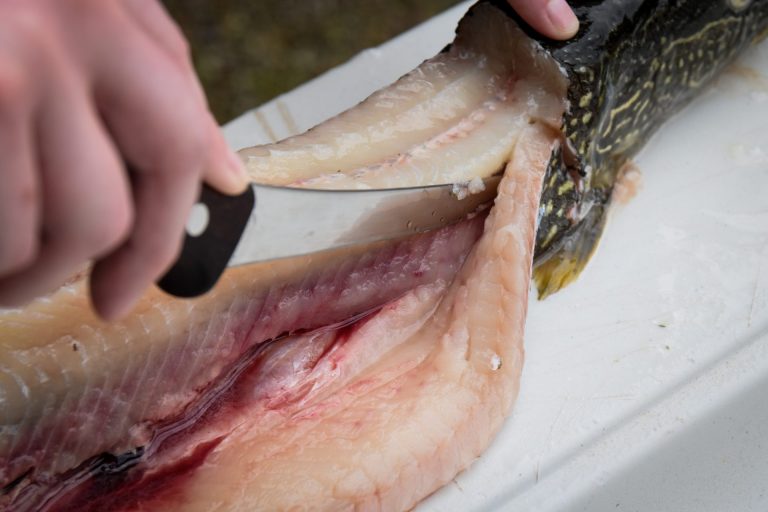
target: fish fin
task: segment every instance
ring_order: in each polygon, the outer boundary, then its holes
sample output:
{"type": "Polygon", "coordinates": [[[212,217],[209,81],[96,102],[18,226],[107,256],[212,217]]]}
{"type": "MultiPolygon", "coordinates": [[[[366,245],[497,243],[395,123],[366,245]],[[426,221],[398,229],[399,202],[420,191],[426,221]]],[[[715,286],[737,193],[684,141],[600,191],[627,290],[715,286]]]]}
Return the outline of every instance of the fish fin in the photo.
{"type": "Polygon", "coordinates": [[[555,293],[576,280],[594,253],[605,225],[607,204],[595,204],[574,230],[539,258],[534,265],[533,276],[537,289],[539,301],[555,293]]]}

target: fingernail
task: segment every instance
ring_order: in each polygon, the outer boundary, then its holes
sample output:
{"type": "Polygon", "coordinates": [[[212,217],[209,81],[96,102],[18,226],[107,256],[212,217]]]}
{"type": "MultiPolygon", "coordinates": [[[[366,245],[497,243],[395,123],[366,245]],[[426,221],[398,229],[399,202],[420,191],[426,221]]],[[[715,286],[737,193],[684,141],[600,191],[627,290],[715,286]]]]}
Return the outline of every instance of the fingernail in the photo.
{"type": "Polygon", "coordinates": [[[558,32],[564,37],[572,37],[578,30],[579,22],[572,10],[565,0],[549,0],[546,5],[546,11],[551,23],[558,32]]]}
{"type": "Polygon", "coordinates": [[[227,151],[227,157],[229,169],[232,175],[235,179],[237,185],[241,190],[246,188],[250,181],[250,179],[248,175],[244,164],[240,156],[232,151],[227,151]]]}

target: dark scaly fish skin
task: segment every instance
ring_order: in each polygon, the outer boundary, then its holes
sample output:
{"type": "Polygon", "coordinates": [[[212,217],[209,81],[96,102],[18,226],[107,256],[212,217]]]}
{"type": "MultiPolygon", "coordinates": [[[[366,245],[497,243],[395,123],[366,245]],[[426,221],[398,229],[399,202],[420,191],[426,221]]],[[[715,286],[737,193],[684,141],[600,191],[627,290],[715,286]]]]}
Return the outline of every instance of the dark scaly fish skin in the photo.
{"type": "Polygon", "coordinates": [[[539,227],[537,231],[534,274],[540,297],[553,293],[576,278],[592,253],[602,230],[613,185],[623,164],[640,150],[660,125],[685,105],[741,51],[765,34],[768,27],[768,0],[583,0],[570,2],[581,22],[579,33],[570,41],[560,42],[544,39],[527,26],[508,6],[505,0],[488,0],[507,13],[559,63],[569,79],[568,98],[570,103],[562,128],[566,143],[550,162],[541,201],[539,227]]]}

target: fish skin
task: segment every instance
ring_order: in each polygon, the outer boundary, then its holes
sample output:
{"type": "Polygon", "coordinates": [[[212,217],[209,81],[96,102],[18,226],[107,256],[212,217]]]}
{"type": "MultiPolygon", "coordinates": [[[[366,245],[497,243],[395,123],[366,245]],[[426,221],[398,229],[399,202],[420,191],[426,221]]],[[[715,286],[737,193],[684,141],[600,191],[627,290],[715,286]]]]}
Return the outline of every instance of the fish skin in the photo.
{"type": "Polygon", "coordinates": [[[768,30],[768,2],[761,0],[581,0],[570,2],[580,22],[579,34],[567,41],[551,41],[540,36],[513,11],[505,0],[482,0],[506,13],[558,64],[568,80],[568,107],[563,118],[562,131],[567,144],[551,160],[542,197],[542,215],[537,237],[534,274],[540,298],[555,292],[575,280],[594,252],[604,226],[614,184],[623,165],[641,149],[663,123],[689,103],[742,51],[755,42],[768,30]]]}
{"type": "Polygon", "coordinates": [[[398,243],[382,243],[352,250],[229,270],[212,293],[195,300],[174,300],[153,289],[126,322],[103,324],[91,310],[83,282],[67,287],[21,311],[11,311],[0,315],[0,401],[0,488],[32,466],[39,478],[46,479],[102,452],[121,453],[146,444],[151,437],[153,425],[180,414],[204,389],[253,346],[292,330],[310,329],[332,324],[394,299],[420,284],[452,277],[482,231],[482,217],[457,227],[423,235],[398,243]],[[375,286],[387,274],[387,287],[375,286]]]}

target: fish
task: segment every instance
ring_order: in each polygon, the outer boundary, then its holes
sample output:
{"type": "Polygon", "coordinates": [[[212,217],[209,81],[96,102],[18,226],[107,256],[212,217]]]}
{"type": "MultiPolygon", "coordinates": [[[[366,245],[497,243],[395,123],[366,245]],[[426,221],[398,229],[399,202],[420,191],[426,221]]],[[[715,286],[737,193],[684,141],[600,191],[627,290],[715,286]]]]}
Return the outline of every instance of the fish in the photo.
{"type": "Polygon", "coordinates": [[[583,27],[572,42],[542,40],[503,1],[483,0],[474,4],[459,24],[455,40],[441,53],[353,108],[303,134],[269,145],[244,149],[240,153],[254,182],[318,188],[374,188],[460,183],[504,173],[494,205],[442,229],[401,239],[229,269],[211,293],[196,299],[175,299],[151,289],[127,319],[107,325],[92,313],[82,278],[23,308],[0,312],[0,508],[7,510],[408,510],[466,468],[486,449],[505,420],[517,396],[524,357],[523,338],[531,276],[543,297],[572,282],[590,257],[600,235],[618,170],[671,114],[684,106],[735,54],[764,35],[768,25],[768,2],[731,1],[593,0],[573,3],[583,27]]]}
{"type": "MultiPolygon", "coordinates": [[[[534,277],[541,299],[556,292],[576,279],[595,251],[606,221],[613,189],[621,170],[644,146],[660,126],[687,105],[747,47],[765,38],[768,24],[768,2],[761,0],[680,1],[676,0],[571,1],[583,27],[576,39],[567,43],[542,40],[542,46],[561,66],[568,79],[568,110],[564,116],[562,130],[566,141],[551,159],[541,203],[541,222],[537,234],[534,277]]],[[[516,18],[530,36],[534,32],[508,9],[507,14],[516,18]]]]}

